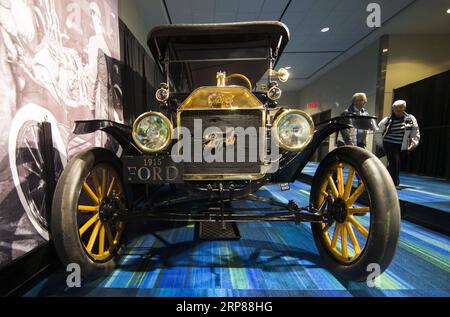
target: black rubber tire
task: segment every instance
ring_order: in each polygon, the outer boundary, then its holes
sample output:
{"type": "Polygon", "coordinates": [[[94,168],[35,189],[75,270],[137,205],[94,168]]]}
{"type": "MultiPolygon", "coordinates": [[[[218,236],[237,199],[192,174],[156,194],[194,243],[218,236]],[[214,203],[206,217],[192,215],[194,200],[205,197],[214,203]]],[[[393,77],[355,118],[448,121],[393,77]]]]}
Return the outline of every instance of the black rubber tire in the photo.
{"type": "Polygon", "coordinates": [[[325,157],[320,164],[313,179],[311,190],[311,204],[316,207],[320,185],[325,174],[331,165],[337,162],[345,162],[351,165],[361,177],[370,196],[371,218],[368,240],[362,253],[354,262],[347,264],[340,261],[329,251],[324,240],[321,223],[312,223],[311,226],[315,242],[319,252],[325,264],[332,272],[346,280],[357,281],[365,281],[372,271],[368,272],[368,266],[373,263],[378,264],[382,273],[389,265],[394,257],[399,238],[400,228],[400,208],[396,188],[387,170],[381,161],[374,155],[366,150],[351,146],[345,146],[334,150],[325,157]]]}
{"type": "Polygon", "coordinates": [[[110,273],[116,266],[122,248],[118,247],[117,253],[110,260],[103,262],[96,262],[86,253],[79,237],[77,219],[77,207],[79,195],[84,181],[94,166],[103,163],[108,163],[114,168],[119,176],[122,177],[122,163],[118,157],[112,152],[102,148],[93,148],[80,153],[70,160],[60,177],[55,190],[52,207],[51,224],[51,235],[59,258],[64,266],[73,263],[80,265],[82,276],[86,278],[93,278],[110,273]]]}

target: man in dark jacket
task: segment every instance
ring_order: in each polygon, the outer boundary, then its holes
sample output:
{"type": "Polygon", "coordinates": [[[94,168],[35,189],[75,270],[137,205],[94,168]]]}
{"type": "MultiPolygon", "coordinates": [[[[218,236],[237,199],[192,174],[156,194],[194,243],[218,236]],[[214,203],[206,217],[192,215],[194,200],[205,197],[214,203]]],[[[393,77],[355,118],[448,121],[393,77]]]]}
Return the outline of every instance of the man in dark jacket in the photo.
{"type": "MultiPolygon", "coordinates": [[[[337,142],[338,147],[346,145],[351,145],[360,147],[365,148],[367,144],[367,131],[353,128],[349,129],[341,130],[338,135],[337,142]]],[[[364,107],[367,103],[367,97],[365,93],[357,93],[353,95],[352,101],[352,105],[340,115],[342,116],[357,115],[364,116],[368,116],[369,114],[364,107]]]]}

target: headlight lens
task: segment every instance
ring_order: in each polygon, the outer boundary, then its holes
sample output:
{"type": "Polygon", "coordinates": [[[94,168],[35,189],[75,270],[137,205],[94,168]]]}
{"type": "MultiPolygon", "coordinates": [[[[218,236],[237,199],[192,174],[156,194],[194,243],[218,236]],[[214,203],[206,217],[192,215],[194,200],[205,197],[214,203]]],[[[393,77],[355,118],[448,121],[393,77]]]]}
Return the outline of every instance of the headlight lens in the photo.
{"type": "Polygon", "coordinates": [[[165,150],[170,145],[173,133],[173,126],[169,119],[161,113],[155,112],[148,112],[140,116],[135,122],[133,128],[133,139],[140,149],[146,152],[159,152],[165,150]]]}
{"type": "Polygon", "coordinates": [[[274,123],[275,133],[275,138],[278,142],[279,146],[284,149],[290,151],[299,151],[308,145],[312,138],[315,128],[312,119],[305,112],[298,110],[287,110],[281,114],[276,118],[274,123]]]}

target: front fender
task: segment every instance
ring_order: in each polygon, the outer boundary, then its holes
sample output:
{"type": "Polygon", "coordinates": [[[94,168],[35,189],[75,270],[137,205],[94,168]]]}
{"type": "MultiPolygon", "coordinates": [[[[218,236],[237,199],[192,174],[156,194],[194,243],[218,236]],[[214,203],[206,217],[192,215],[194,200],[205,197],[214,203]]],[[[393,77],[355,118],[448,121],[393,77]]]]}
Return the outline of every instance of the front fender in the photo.
{"type": "Polygon", "coordinates": [[[126,125],[107,120],[90,120],[86,121],[76,121],[75,123],[74,134],[80,135],[85,134],[93,133],[97,131],[103,131],[107,133],[115,139],[121,146],[123,150],[125,155],[141,155],[142,153],[136,145],[134,144],[132,136],[132,128],[126,125]]]}

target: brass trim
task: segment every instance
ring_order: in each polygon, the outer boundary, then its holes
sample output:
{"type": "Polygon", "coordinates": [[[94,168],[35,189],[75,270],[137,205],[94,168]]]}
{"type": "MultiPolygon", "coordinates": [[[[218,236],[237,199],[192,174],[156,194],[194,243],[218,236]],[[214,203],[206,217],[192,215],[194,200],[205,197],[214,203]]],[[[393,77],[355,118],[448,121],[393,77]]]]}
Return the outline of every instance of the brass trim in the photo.
{"type": "Polygon", "coordinates": [[[235,78],[239,78],[245,81],[247,84],[250,91],[253,91],[253,86],[251,82],[248,77],[242,74],[236,73],[231,75],[230,75],[225,78],[225,83],[226,83],[231,79],[235,78]]]}
{"type": "Polygon", "coordinates": [[[136,119],[133,125],[132,132],[132,136],[135,143],[138,147],[138,148],[147,153],[155,153],[163,151],[167,149],[172,142],[172,139],[174,131],[173,125],[171,121],[163,114],[159,112],[155,112],[151,111],[153,112],[148,112],[144,113],[136,119]],[[163,146],[157,149],[150,149],[142,145],[137,138],[136,133],[137,125],[145,118],[149,116],[157,116],[159,117],[168,125],[169,129],[169,136],[163,146]]]}
{"type": "Polygon", "coordinates": [[[269,69],[270,75],[271,76],[277,76],[280,82],[285,83],[289,81],[290,75],[289,71],[285,68],[281,68],[277,71],[273,69],[269,69]]]}
{"type": "Polygon", "coordinates": [[[196,108],[178,109],[177,112],[190,111],[231,111],[250,110],[258,110],[263,111],[267,110],[263,107],[255,108],[248,107],[244,107],[246,108],[196,108]]]}
{"type": "Polygon", "coordinates": [[[315,126],[313,121],[311,117],[305,112],[301,110],[295,109],[286,109],[280,114],[276,117],[273,124],[274,131],[274,137],[280,148],[290,151],[297,152],[303,150],[311,141],[313,137],[315,129],[315,126]],[[286,145],[281,142],[280,141],[278,133],[278,125],[282,118],[284,118],[286,115],[296,113],[301,115],[307,120],[310,125],[310,134],[308,138],[305,142],[303,146],[299,147],[291,147],[286,145]]]}
{"type": "MultiPolygon", "coordinates": [[[[198,181],[205,180],[209,181],[218,180],[258,180],[263,178],[268,174],[264,173],[253,174],[239,173],[234,173],[230,174],[184,174],[184,181],[198,181]]],[[[260,109],[256,108],[240,108],[232,109],[216,108],[218,109],[210,108],[200,108],[198,109],[193,108],[189,109],[178,109],[177,112],[178,141],[177,143],[178,145],[181,138],[181,129],[180,125],[181,121],[181,112],[192,111],[216,110],[222,111],[245,110],[257,110],[261,111],[262,117],[262,122],[261,127],[266,128],[267,109],[263,108],[260,109]]],[[[264,138],[264,146],[267,146],[266,142],[266,138],[264,138]]]]}
{"type": "Polygon", "coordinates": [[[224,72],[218,72],[216,76],[217,82],[217,87],[226,87],[226,73],[224,72]]]}
{"type": "Polygon", "coordinates": [[[179,110],[191,110],[210,109],[214,110],[223,109],[228,110],[252,108],[253,109],[264,109],[264,106],[261,102],[247,87],[231,85],[223,87],[211,86],[206,86],[200,87],[194,90],[184,102],[180,105],[179,110]],[[213,107],[208,104],[208,97],[215,94],[234,94],[232,97],[238,99],[229,107],[213,107]]]}

